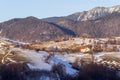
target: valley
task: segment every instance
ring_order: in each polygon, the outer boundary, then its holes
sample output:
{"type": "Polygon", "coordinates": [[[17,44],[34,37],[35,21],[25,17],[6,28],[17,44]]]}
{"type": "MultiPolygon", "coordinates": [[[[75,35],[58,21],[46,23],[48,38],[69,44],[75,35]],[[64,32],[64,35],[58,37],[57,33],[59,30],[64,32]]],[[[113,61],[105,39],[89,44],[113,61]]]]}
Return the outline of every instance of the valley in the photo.
{"type": "MultiPolygon", "coordinates": [[[[6,21],[0,23],[0,80],[120,80],[120,5],[115,5],[117,6],[105,7],[95,7],[86,11],[82,11],[63,16],[56,16],[43,18],[39,19],[42,14],[44,6],[38,15],[29,16],[25,17],[25,14],[24,17],[13,18],[12,14],[12,18],[6,21]]],[[[20,15],[25,13],[23,12],[26,11],[32,11],[31,13],[27,13],[27,15],[33,14],[34,10],[37,9],[35,13],[36,15],[40,7],[35,7],[37,8],[22,11],[18,13],[20,13],[20,15]]],[[[51,9],[47,9],[47,15],[52,11],[51,9]]],[[[53,10],[52,14],[56,13],[60,9],[54,10],[56,11],[53,10]]],[[[16,13],[13,15],[17,14],[17,11],[13,13],[16,13]]],[[[20,5],[20,7],[24,6],[25,5],[20,5]]],[[[65,9],[62,9],[61,13],[65,9]]],[[[10,10],[14,8],[12,6],[12,8],[10,10]]],[[[44,14],[46,17],[45,13],[44,14]]],[[[7,17],[9,16],[4,16],[7,17]]]]}
{"type": "MultiPolygon", "coordinates": [[[[95,64],[99,65],[103,65],[112,70],[117,70],[116,73],[116,74],[119,79],[120,61],[120,46],[119,41],[120,41],[119,37],[109,39],[105,38],[84,38],[80,37],[78,38],[73,38],[69,40],[57,42],[53,41],[49,41],[41,43],[24,43],[11,40],[3,38],[3,40],[1,37],[0,46],[0,65],[25,64],[26,64],[29,69],[31,70],[35,70],[40,71],[38,70],[52,71],[54,66],[56,65],[63,67],[60,69],[64,69],[64,72],[59,75],[58,75],[60,79],[60,75],[64,74],[64,76],[67,75],[69,75],[73,77],[78,75],[82,68],[83,67],[86,65],[95,64]]],[[[46,73],[43,74],[45,75],[38,77],[42,78],[42,77],[51,79],[51,77],[54,79],[52,80],[56,79],[52,76],[48,76],[50,77],[45,76],[46,73]]],[[[55,76],[55,73],[54,74],[55,76]]]]}

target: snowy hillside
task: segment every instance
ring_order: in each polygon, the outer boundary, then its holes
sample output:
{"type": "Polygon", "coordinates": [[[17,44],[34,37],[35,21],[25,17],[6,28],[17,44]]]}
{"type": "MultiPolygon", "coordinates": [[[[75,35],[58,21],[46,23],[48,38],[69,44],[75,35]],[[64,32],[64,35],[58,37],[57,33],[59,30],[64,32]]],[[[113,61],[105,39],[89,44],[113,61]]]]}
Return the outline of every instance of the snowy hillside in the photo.
{"type": "MultiPolygon", "coordinates": [[[[93,62],[98,65],[101,64],[108,67],[108,68],[113,69],[118,69],[117,73],[116,73],[119,77],[120,61],[120,53],[119,51],[115,52],[103,52],[105,51],[99,52],[94,52],[93,55],[93,60],[92,62],[92,58],[91,54],[84,52],[86,53],[79,51],[80,52],[75,52],[67,53],[66,51],[63,53],[60,51],[59,50],[55,51],[39,51],[28,49],[24,49],[21,47],[17,47],[13,46],[15,45],[14,43],[12,47],[10,41],[7,41],[7,40],[3,42],[3,41],[4,40],[0,41],[0,64],[3,65],[9,65],[15,63],[26,63],[30,70],[40,70],[53,71],[54,67],[54,66],[59,65],[61,66],[61,68],[64,72],[64,76],[67,75],[73,76],[73,77],[78,75],[82,68],[83,67],[86,65],[92,64],[93,62]]],[[[62,50],[64,50],[60,48],[68,48],[70,47],[70,44],[75,44],[75,43],[79,45],[85,43],[87,43],[83,45],[87,45],[94,44],[94,41],[98,42],[102,42],[100,43],[104,44],[106,40],[107,41],[106,39],[91,39],[74,38],[74,39],[66,41],[60,42],[55,42],[51,44],[48,42],[46,42],[48,48],[54,47],[51,49],[55,49],[57,47],[62,50]],[[61,45],[61,44],[65,46],[63,47],[61,45]],[[92,41],[90,43],[89,39],[90,40],[92,41]]],[[[26,45],[25,43],[21,45],[26,45]]],[[[117,45],[118,47],[119,49],[119,45],[117,45]]],[[[45,76],[43,77],[47,78],[45,76]]],[[[48,80],[52,80],[50,79],[49,79],[48,80]]],[[[50,78],[49,76],[48,78],[50,78]]],[[[42,80],[41,78],[40,80],[42,80]]],[[[48,79],[44,79],[46,80],[48,79]]],[[[60,75],[59,76],[60,78],[60,75]]]]}

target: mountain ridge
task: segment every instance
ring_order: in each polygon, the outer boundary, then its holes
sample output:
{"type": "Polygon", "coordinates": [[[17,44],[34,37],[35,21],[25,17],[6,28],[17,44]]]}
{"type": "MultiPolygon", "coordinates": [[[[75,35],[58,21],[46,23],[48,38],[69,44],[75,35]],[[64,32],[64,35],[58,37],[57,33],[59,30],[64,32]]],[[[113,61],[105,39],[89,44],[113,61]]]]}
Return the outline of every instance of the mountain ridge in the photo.
{"type": "MultiPolygon", "coordinates": [[[[103,37],[120,36],[120,31],[119,33],[120,27],[120,22],[119,24],[120,18],[120,11],[119,13],[120,8],[119,8],[120,6],[117,6],[109,8],[111,13],[108,14],[102,17],[97,18],[92,20],[88,20],[90,19],[84,21],[76,20],[71,19],[67,17],[53,17],[56,19],[49,18],[49,20],[47,21],[44,19],[39,19],[35,17],[31,16],[24,18],[16,18],[0,23],[1,36],[15,40],[26,41],[44,41],[49,40],[60,37],[69,36],[74,36],[72,37],[80,36],[84,36],[82,35],[86,34],[92,37],[98,38],[103,37]],[[49,21],[50,20],[52,21],[49,21]]],[[[107,9],[104,7],[98,7],[91,9],[92,12],[96,12],[97,13],[101,11],[102,8],[103,9],[107,9]],[[100,10],[96,10],[96,9],[100,9],[100,10]]],[[[87,14],[87,12],[85,10],[81,15],[87,14]]],[[[78,13],[74,15],[78,15],[80,13],[78,13]]],[[[72,17],[75,18],[74,16],[72,17]]],[[[101,12],[100,14],[102,14],[101,12]]]]}
{"type": "Polygon", "coordinates": [[[112,13],[116,12],[120,13],[120,5],[115,5],[117,6],[107,7],[96,7],[91,9],[87,11],[84,11],[71,14],[67,16],[57,17],[56,16],[54,20],[54,17],[51,17],[45,18],[42,20],[49,22],[54,22],[58,20],[59,19],[63,18],[63,17],[76,21],[80,21],[93,20],[106,16],[112,13]],[[49,21],[52,19],[54,21],[49,21]]]}
{"type": "MultiPolygon", "coordinates": [[[[34,41],[36,40],[41,41],[48,40],[52,38],[54,38],[58,36],[61,36],[68,35],[70,34],[68,33],[73,31],[69,31],[66,35],[66,32],[61,29],[57,28],[58,27],[54,25],[43,21],[34,17],[28,17],[20,19],[15,20],[17,19],[12,19],[2,23],[0,23],[0,28],[2,31],[1,36],[3,36],[14,40],[18,40],[17,39],[21,41],[34,41]]],[[[65,29],[66,31],[68,30],[66,29],[65,29]]]]}

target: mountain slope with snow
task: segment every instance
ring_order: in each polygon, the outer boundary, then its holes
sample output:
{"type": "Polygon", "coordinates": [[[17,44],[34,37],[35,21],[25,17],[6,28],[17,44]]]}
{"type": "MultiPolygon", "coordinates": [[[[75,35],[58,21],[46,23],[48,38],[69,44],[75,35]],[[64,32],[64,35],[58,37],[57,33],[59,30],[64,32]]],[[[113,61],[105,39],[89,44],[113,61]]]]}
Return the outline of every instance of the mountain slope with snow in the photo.
{"type": "Polygon", "coordinates": [[[92,9],[88,11],[86,11],[75,13],[71,15],[67,16],[69,18],[76,21],[82,21],[91,20],[95,20],[102,17],[106,17],[105,16],[115,12],[120,13],[120,5],[116,6],[110,7],[97,7],[92,9]]]}
{"type": "Polygon", "coordinates": [[[120,22],[119,24],[120,18],[120,5],[116,6],[110,7],[107,8],[103,7],[97,7],[92,9],[88,11],[79,12],[68,16],[60,17],[53,17],[44,19],[40,19],[30,16],[31,17],[22,18],[18,18],[12,19],[8,21],[6,21],[2,23],[0,23],[0,28],[1,36],[4,37],[11,39],[25,42],[38,41],[45,41],[52,40],[58,38],[64,37],[65,39],[65,36],[71,36],[75,37],[78,36],[82,36],[85,34],[89,35],[90,37],[94,37],[98,38],[103,37],[120,36],[120,22]]]}
{"type": "Polygon", "coordinates": [[[87,11],[78,12],[71,14],[67,16],[58,17],[54,17],[44,18],[43,21],[52,22],[53,23],[60,19],[66,18],[76,21],[80,21],[93,20],[100,19],[98,18],[104,17],[110,14],[115,13],[115,12],[120,13],[120,5],[116,5],[118,6],[106,7],[96,7],[87,11]]]}

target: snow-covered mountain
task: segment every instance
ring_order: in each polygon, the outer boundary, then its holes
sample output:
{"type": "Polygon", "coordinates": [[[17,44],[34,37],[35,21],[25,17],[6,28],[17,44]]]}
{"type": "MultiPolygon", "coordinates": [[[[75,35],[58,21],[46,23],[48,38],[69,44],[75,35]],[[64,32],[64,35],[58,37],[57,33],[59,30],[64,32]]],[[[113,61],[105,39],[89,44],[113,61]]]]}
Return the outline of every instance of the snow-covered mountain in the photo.
{"type": "Polygon", "coordinates": [[[76,21],[82,21],[91,20],[95,20],[99,18],[104,17],[112,13],[116,13],[114,12],[120,13],[120,5],[116,5],[118,6],[106,7],[96,7],[90,10],[86,11],[78,12],[71,14],[67,16],[57,17],[50,17],[42,19],[44,21],[51,22],[55,22],[60,19],[66,18],[76,21]]]}
{"type": "Polygon", "coordinates": [[[78,21],[82,21],[91,20],[95,20],[101,17],[103,17],[110,14],[115,12],[120,13],[120,5],[116,5],[118,6],[108,7],[97,7],[92,9],[88,11],[78,12],[68,16],[67,17],[73,20],[78,21]]]}

